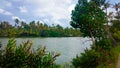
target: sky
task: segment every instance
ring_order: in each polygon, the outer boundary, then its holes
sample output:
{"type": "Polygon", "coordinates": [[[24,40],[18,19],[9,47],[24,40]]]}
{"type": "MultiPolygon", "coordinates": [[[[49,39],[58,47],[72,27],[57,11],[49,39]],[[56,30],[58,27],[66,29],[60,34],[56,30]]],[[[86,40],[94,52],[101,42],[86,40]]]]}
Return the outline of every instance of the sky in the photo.
{"type": "MultiPolygon", "coordinates": [[[[74,8],[77,2],[77,0],[0,0],[0,21],[8,21],[11,23],[9,24],[14,24],[14,22],[15,24],[14,19],[18,18],[20,21],[24,21],[28,23],[32,21],[40,21],[41,23],[45,23],[49,25],[55,24],[59,24],[64,27],[70,27],[70,24],[69,24],[71,17],[71,12],[74,8]]],[[[113,4],[120,2],[120,0],[106,0],[113,4]]],[[[109,11],[111,11],[114,9],[109,9],[109,11]]]]}

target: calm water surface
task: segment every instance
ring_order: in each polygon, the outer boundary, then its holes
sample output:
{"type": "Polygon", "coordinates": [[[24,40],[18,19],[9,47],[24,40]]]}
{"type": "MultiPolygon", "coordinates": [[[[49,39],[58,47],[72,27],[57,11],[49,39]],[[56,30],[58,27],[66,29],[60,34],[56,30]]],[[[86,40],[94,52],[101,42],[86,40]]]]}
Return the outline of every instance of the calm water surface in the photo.
{"type": "MultiPolygon", "coordinates": [[[[75,37],[62,37],[60,38],[16,38],[17,42],[17,44],[19,44],[23,42],[24,41],[31,40],[33,42],[33,46],[35,49],[41,46],[46,46],[47,50],[48,51],[53,52],[53,51],[61,54],[61,56],[57,58],[56,62],[59,64],[61,64],[72,61],[73,58],[77,56],[75,55],[79,55],[82,51],[83,53],[85,48],[90,48],[90,46],[91,42],[89,38],[75,37]]],[[[8,41],[8,38],[0,38],[0,42],[4,45],[6,45],[8,41]]]]}

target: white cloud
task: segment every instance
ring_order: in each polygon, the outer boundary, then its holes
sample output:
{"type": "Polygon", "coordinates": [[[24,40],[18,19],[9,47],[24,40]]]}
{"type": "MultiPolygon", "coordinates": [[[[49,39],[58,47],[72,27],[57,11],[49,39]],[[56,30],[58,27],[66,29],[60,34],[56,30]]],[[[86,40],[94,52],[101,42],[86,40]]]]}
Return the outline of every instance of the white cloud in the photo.
{"type": "Polygon", "coordinates": [[[116,10],[113,8],[108,8],[107,11],[110,12],[114,12],[116,10]]]}
{"type": "Polygon", "coordinates": [[[17,19],[21,21],[27,21],[24,19],[22,19],[17,16],[14,16],[13,14],[12,19],[13,20],[17,19]]]}
{"type": "Polygon", "coordinates": [[[72,0],[63,0],[70,4],[72,3],[72,0]]]}
{"type": "MultiPolygon", "coordinates": [[[[41,20],[45,20],[45,22],[47,22],[49,24],[54,24],[52,23],[56,24],[56,23],[64,25],[62,24],[67,23],[69,23],[71,15],[71,11],[74,7],[75,3],[76,0],[24,0],[24,2],[23,4],[23,0],[11,0],[11,3],[20,3],[18,4],[11,4],[9,3],[6,5],[11,6],[9,5],[13,6],[13,10],[12,11],[16,10],[14,14],[13,16],[12,14],[12,19],[15,18],[16,15],[20,17],[22,17],[23,14],[20,15],[18,11],[17,13],[16,7],[18,7],[19,11],[22,13],[26,13],[26,15],[24,16],[27,16],[23,18],[25,18],[29,17],[31,19],[30,17],[34,17],[33,20],[38,19],[37,17],[40,17],[41,20]],[[66,20],[65,22],[60,20],[66,20]],[[28,11],[29,9],[29,13],[28,11]]],[[[2,12],[3,14],[3,11],[1,9],[0,12],[2,12]]],[[[9,13],[4,13],[6,14],[11,14],[9,13]]],[[[28,20],[30,19],[25,19],[28,20]]]]}
{"type": "Polygon", "coordinates": [[[21,13],[25,13],[28,12],[27,8],[24,6],[20,6],[19,9],[21,13]]]}
{"type": "Polygon", "coordinates": [[[73,10],[75,6],[75,4],[71,4],[73,5],[70,5],[68,9],[71,14],[72,9],[73,10]]]}
{"type": "MultiPolygon", "coordinates": [[[[73,5],[74,0],[26,0],[24,1],[28,4],[31,4],[32,6],[27,5],[26,7],[30,10],[32,9],[29,8],[33,7],[32,10],[32,11],[29,11],[36,16],[37,16],[50,19],[51,22],[52,20],[55,24],[55,21],[59,21],[61,19],[68,19],[66,20],[70,19],[71,11],[74,7],[74,3],[73,5]],[[48,18],[49,17],[51,18],[48,18]]],[[[68,22],[69,24],[69,21],[68,22]]]]}
{"type": "Polygon", "coordinates": [[[11,12],[5,11],[4,14],[7,15],[13,15],[11,12]]]}
{"type": "Polygon", "coordinates": [[[7,1],[5,1],[5,5],[8,7],[12,7],[12,3],[11,3],[7,1]]]}
{"type": "Polygon", "coordinates": [[[46,23],[48,23],[50,21],[47,19],[42,20],[46,23]]]}
{"type": "Polygon", "coordinates": [[[7,15],[9,16],[14,15],[12,13],[3,9],[0,9],[0,14],[7,15]]]}
{"type": "Polygon", "coordinates": [[[16,2],[22,1],[20,0],[10,0],[16,2]]]}
{"type": "Polygon", "coordinates": [[[12,3],[9,1],[4,0],[0,0],[0,8],[11,8],[12,7],[12,3]]]}
{"type": "Polygon", "coordinates": [[[60,24],[58,25],[64,26],[64,23],[61,22],[57,20],[55,20],[54,23],[55,25],[60,24]]]}
{"type": "Polygon", "coordinates": [[[0,14],[4,13],[4,10],[2,9],[0,9],[0,14]]]}
{"type": "Polygon", "coordinates": [[[16,19],[20,20],[20,18],[16,16],[12,16],[13,21],[14,20],[16,19]]]}
{"type": "MultiPolygon", "coordinates": [[[[62,19],[70,20],[71,10],[74,8],[75,4],[72,4],[73,0],[37,0],[33,2],[33,0],[30,0],[29,2],[30,4],[30,2],[35,3],[36,7],[36,8],[33,9],[33,14],[35,14],[37,16],[43,17],[47,17],[48,16],[52,18],[49,18],[51,22],[52,21],[54,23],[59,23],[59,24],[64,23],[62,22],[60,23],[61,18],[62,19]]],[[[69,21],[68,22],[69,24],[69,21]]]]}

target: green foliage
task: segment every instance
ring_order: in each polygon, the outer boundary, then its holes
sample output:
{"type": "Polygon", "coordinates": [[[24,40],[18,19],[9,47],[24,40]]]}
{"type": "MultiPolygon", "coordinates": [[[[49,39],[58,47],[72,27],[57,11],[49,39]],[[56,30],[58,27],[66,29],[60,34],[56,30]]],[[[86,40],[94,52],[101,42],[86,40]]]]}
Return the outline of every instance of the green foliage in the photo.
{"type": "Polygon", "coordinates": [[[89,2],[86,0],[79,0],[77,5],[76,5],[74,10],[72,12],[72,18],[71,16],[72,21],[70,22],[71,26],[73,26],[75,28],[79,28],[81,32],[82,32],[84,36],[95,37],[99,38],[101,34],[102,35],[105,34],[104,24],[107,23],[107,20],[105,12],[100,8],[101,7],[97,5],[99,4],[95,4],[97,3],[101,4],[99,3],[103,2],[101,0],[96,1],[98,0],[90,0],[89,2]],[[101,1],[102,2],[98,2],[100,1],[101,1]]]}
{"type": "Polygon", "coordinates": [[[94,49],[93,45],[89,51],[87,48],[83,54],[82,52],[80,56],[76,56],[76,58],[74,58],[72,62],[75,67],[76,68],[80,67],[83,68],[96,68],[100,65],[102,65],[100,64],[106,65],[106,63],[110,63],[111,61],[112,59],[113,61],[113,55],[112,57],[113,53],[111,51],[112,48],[110,40],[107,38],[103,38],[105,39],[102,39],[96,42],[96,46],[94,49]]]}
{"type": "Polygon", "coordinates": [[[29,41],[25,42],[22,44],[18,46],[16,44],[16,40],[14,39],[9,39],[8,43],[5,49],[3,50],[0,49],[0,67],[5,68],[10,68],[8,67],[15,68],[56,68],[57,66],[55,63],[56,56],[57,58],[60,54],[51,53],[45,50],[47,49],[45,47],[41,48],[43,47],[36,49],[38,50],[33,51],[32,48],[32,43],[29,41]]]}
{"type": "Polygon", "coordinates": [[[78,4],[76,5],[74,10],[72,12],[72,16],[71,18],[72,20],[70,24],[75,28],[79,28],[81,32],[82,32],[84,37],[90,37],[93,43],[93,46],[91,47],[96,48],[98,46],[102,46],[102,48],[106,49],[110,47],[108,46],[112,46],[111,45],[107,38],[107,33],[105,29],[105,24],[107,24],[108,20],[107,22],[107,18],[106,14],[101,7],[104,4],[105,0],[89,0],[91,1],[83,0],[78,0],[78,4]]]}
{"type": "Polygon", "coordinates": [[[119,55],[120,51],[120,44],[117,44],[119,45],[113,48],[109,51],[110,54],[109,59],[106,60],[110,62],[101,63],[97,68],[116,68],[116,63],[118,60],[119,55]],[[105,63],[106,63],[106,64],[105,65],[105,63]]]}
{"type": "Polygon", "coordinates": [[[110,50],[112,48],[110,39],[108,38],[104,38],[96,42],[96,49],[102,48],[102,49],[106,50],[110,50]]]}
{"type": "Polygon", "coordinates": [[[120,31],[116,31],[113,35],[113,36],[116,40],[120,41],[120,31]]]}
{"type": "MultiPolygon", "coordinates": [[[[89,0],[91,1],[83,0],[78,0],[78,4],[76,5],[74,10],[72,12],[72,18],[71,16],[72,21],[70,22],[71,26],[73,26],[75,28],[79,28],[81,32],[82,32],[85,37],[87,36],[91,38],[93,43],[93,44],[90,50],[85,50],[85,53],[82,53],[81,56],[76,56],[78,57],[74,58],[72,62],[75,67],[78,68],[78,67],[83,68],[96,68],[101,64],[105,65],[103,64],[109,63],[112,58],[111,55],[112,55],[111,50],[112,46],[111,41],[108,36],[108,32],[105,29],[105,27],[108,21],[107,19],[107,15],[103,10],[101,7],[102,6],[105,4],[105,0],[89,0]]],[[[107,29],[109,29],[108,27],[107,29]]]]}
{"type": "Polygon", "coordinates": [[[58,25],[54,26],[56,25],[50,26],[46,25],[48,24],[43,24],[38,21],[38,22],[33,21],[28,24],[26,22],[20,21],[17,19],[15,19],[15,26],[10,25],[9,22],[3,21],[0,22],[0,37],[67,37],[76,36],[80,36],[81,34],[79,30],[78,29],[68,28],[69,27],[63,28],[62,26],[58,25]]]}
{"type": "Polygon", "coordinates": [[[81,53],[81,56],[76,56],[76,58],[74,58],[72,62],[75,67],[76,68],[80,67],[83,68],[96,68],[98,64],[98,57],[101,55],[98,53],[94,51],[96,50],[86,50],[85,53],[81,53]]]}
{"type": "Polygon", "coordinates": [[[116,6],[120,6],[120,3],[117,4],[116,3],[114,7],[117,7],[114,9],[117,9],[116,16],[113,17],[116,19],[112,20],[111,19],[112,26],[110,27],[110,31],[112,35],[115,39],[115,40],[119,42],[120,40],[120,10],[118,11],[119,8],[116,6]]]}
{"type": "Polygon", "coordinates": [[[96,67],[100,68],[100,66],[105,66],[111,64],[113,62],[114,62],[115,59],[114,56],[115,53],[112,52],[112,50],[104,50],[104,49],[100,47],[96,50],[93,49],[89,50],[85,50],[85,51],[83,54],[82,52],[80,56],[75,56],[77,57],[73,59],[72,63],[75,67],[76,68],[80,67],[83,68],[98,68],[96,67]]]}
{"type": "MultiPolygon", "coordinates": [[[[2,60],[2,54],[3,50],[2,49],[2,45],[0,41],[0,60],[1,60],[2,60]]],[[[1,67],[2,62],[0,61],[0,65],[1,67]]]]}

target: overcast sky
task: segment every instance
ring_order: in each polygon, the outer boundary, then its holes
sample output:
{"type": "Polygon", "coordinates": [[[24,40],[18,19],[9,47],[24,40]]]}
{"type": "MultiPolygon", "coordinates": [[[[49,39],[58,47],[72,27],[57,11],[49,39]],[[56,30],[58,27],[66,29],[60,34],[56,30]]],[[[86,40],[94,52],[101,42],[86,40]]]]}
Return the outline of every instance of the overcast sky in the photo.
{"type": "MultiPolygon", "coordinates": [[[[17,18],[26,22],[29,22],[35,20],[33,21],[38,21],[38,20],[43,23],[47,23],[49,25],[55,24],[59,24],[65,27],[70,26],[69,24],[71,15],[71,10],[73,10],[75,5],[77,2],[77,0],[0,0],[0,21],[8,21],[12,23],[13,25],[14,23],[14,19],[17,18]]],[[[111,2],[109,3],[113,3],[112,4],[120,2],[120,0],[107,0],[111,2]]]]}

